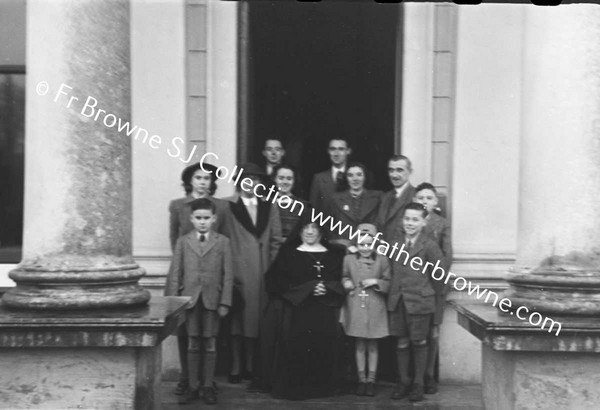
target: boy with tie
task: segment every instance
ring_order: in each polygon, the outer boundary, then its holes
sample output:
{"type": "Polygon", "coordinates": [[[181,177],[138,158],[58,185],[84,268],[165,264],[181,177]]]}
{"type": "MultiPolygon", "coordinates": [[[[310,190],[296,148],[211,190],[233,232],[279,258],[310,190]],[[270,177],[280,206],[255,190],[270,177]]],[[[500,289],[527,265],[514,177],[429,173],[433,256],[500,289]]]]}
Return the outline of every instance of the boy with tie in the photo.
{"type": "Polygon", "coordinates": [[[397,337],[397,363],[400,382],[390,398],[397,400],[408,396],[411,401],[423,401],[424,387],[424,378],[428,352],[427,341],[433,316],[436,309],[436,295],[443,292],[443,282],[437,281],[430,277],[432,269],[427,269],[443,259],[443,255],[436,242],[422,231],[426,224],[427,211],[422,204],[410,203],[405,208],[402,222],[404,230],[397,229],[397,234],[393,239],[402,246],[398,255],[392,262],[392,280],[388,298],[389,324],[390,335],[397,337]],[[409,376],[410,346],[411,344],[414,366],[414,377],[412,385],[409,376]]]}
{"type": "Polygon", "coordinates": [[[191,201],[191,221],[195,229],[178,239],[175,248],[167,282],[166,295],[187,296],[191,298],[187,308],[185,322],[189,339],[188,350],[189,388],[181,403],[189,403],[199,397],[200,383],[198,377],[201,361],[204,385],[203,390],[204,401],[208,404],[216,404],[216,393],[213,383],[216,361],[216,339],[219,329],[219,320],[227,314],[231,305],[233,279],[232,260],[232,253],[229,239],[213,230],[216,219],[216,209],[214,203],[205,197],[191,201]]]}

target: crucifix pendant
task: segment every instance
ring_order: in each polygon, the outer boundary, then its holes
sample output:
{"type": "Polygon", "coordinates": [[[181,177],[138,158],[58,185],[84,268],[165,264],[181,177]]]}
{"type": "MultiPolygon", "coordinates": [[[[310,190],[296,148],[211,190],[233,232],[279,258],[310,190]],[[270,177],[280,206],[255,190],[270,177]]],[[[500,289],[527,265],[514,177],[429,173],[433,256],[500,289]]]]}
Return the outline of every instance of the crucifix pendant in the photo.
{"type": "Polygon", "coordinates": [[[362,289],[360,293],[357,295],[360,297],[361,301],[361,308],[365,308],[366,306],[366,302],[369,295],[368,294],[365,290],[366,289],[362,289]]]}
{"type": "Polygon", "coordinates": [[[321,278],[321,269],[325,267],[326,266],[322,265],[320,261],[317,261],[313,267],[317,269],[318,273],[317,277],[320,278],[321,278]]]}

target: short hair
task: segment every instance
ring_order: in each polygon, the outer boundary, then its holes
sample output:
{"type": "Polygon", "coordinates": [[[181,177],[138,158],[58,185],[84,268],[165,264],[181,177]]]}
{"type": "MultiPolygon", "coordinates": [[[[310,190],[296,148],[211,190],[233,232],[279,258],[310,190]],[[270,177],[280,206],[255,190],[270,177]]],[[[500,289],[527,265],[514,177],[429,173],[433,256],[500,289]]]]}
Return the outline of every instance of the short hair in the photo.
{"type": "Polygon", "coordinates": [[[278,141],[283,149],[283,143],[282,139],[281,139],[277,137],[268,137],[270,138],[266,138],[263,145],[263,150],[266,146],[267,141],[278,141]]]}
{"type": "Polygon", "coordinates": [[[400,154],[394,154],[388,161],[388,165],[389,163],[389,162],[394,161],[404,160],[408,164],[408,168],[412,171],[412,162],[407,156],[400,154]]]}
{"type": "Polygon", "coordinates": [[[330,138],[329,138],[327,146],[328,148],[332,141],[343,141],[346,143],[346,147],[349,148],[350,148],[350,143],[348,139],[344,137],[332,137],[330,138]]]}
{"type": "Polygon", "coordinates": [[[369,185],[370,187],[371,179],[370,177],[371,175],[369,171],[363,163],[356,161],[350,161],[346,166],[346,171],[344,177],[344,190],[349,188],[347,187],[349,187],[347,176],[348,176],[348,170],[353,167],[357,167],[361,169],[362,169],[364,176],[364,182],[363,187],[366,189],[369,185]]]}
{"type": "MultiPolygon", "coordinates": [[[[193,190],[191,182],[192,178],[196,171],[201,170],[201,164],[197,162],[185,168],[181,176],[182,184],[184,188],[186,195],[189,195],[193,190]]],[[[209,195],[213,196],[217,189],[217,185],[216,182],[217,178],[216,173],[216,167],[211,164],[202,164],[205,170],[213,171],[209,174],[211,179],[211,183],[209,187],[209,195]]]]}
{"type": "Polygon", "coordinates": [[[210,199],[206,198],[199,198],[197,199],[196,199],[190,203],[191,211],[192,213],[197,210],[210,210],[214,215],[216,212],[216,207],[214,203],[210,199]]]}
{"type": "Polygon", "coordinates": [[[430,190],[435,194],[437,195],[437,191],[435,187],[430,183],[426,182],[424,182],[420,184],[415,188],[415,193],[417,193],[423,190],[430,190]]]}
{"type": "Polygon", "coordinates": [[[410,202],[404,209],[404,214],[405,214],[407,210],[412,210],[421,211],[422,213],[423,218],[425,218],[428,216],[428,212],[426,208],[423,204],[415,202],[410,202]]]}

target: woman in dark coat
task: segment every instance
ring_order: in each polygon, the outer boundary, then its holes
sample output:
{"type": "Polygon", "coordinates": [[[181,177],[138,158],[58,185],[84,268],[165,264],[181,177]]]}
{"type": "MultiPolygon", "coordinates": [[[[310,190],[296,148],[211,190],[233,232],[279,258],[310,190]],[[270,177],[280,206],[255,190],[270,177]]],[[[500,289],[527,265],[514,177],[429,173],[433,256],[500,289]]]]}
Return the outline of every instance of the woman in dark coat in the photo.
{"type": "Polygon", "coordinates": [[[347,189],[334,193],[325,210],[324,214],[332,217],[335,221],[340,223],[339,228],[328,231],[328,239],[330,244],[338,246],[345,249],[351,246],[356,237],[352,238],[350,231],[356,232],[357,226],[362,223],[374,223],[377,215],[382,195],[381,191],[371,190],[365,188],[369,173],[364,165],[358,162],[352,162],[347,165],[346,176],[347,189]]]}
{"type": "Polygon", "coordinates": [[[344,292],[341,282],[343,252],[327,249],[321,242],[322,235],[319,226],[306,218],[300,233],[301,242],[297,240],[286,244],[267,273],[266,278],[267,290],[271,296],[281,301],[281,314],[273,329],[277,335],[273,353],[272,373],[269,375],[272,394],[276,397],[296,400],[333,395],[337,386],[341,334],[338,322],[338,311],[344,300],[344,292]]]}

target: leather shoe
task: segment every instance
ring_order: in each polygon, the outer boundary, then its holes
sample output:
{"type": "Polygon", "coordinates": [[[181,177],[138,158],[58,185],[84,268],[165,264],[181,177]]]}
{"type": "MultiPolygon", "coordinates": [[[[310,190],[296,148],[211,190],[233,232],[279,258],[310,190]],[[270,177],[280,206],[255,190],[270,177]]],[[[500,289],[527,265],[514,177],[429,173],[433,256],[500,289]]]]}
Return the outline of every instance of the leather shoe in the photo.
{"type": "Polygon", "coordinates": [[[199,389],[192,389],[188,388],[184,394],[179,398],[178,403],[181,404],[187,404],[191,403],[196,400],[199,399],[199,389]]]}
{"type": "Polygon", "coordinates": [[[183,395],[185,393],[189,386],[189,382],[187,379],[183,379],[179,381],[173,393],[179,396],[183,395]]]}
{"type": "Polygon", "coordinates": [[[242,376],[239,374],[235,375],[232,374],[228,375],[228,382],[232,384],[237,384],[241,383],[242,379],[242,376]]]}
{"type": "Polygon", "coordinates": [[[365,396],[366,392],[366,383],[362,382],[359,382],[356,392],[356,395],[359,396],[365,396]]]}
{"type": "Polygon", "coordinates": [[[391,399],[396,400],[400,400],[408,396],[409,390],[409,386],[401,383],[399,383],[395,388],[393,392],[392,391],[391,399]]]}
{"type": "Polygon", "coordinates": [[[366,384],[366,388],[365,395],[371,397],[375,396],[375,383],[371,382],[367,382],[366,384]]]}
{"type": "Polygon", "coordinates": [[[214,387],[210,386],[203,388],[203,397],[205,404],[211,405],[217,403],[217,396],[214,387]]]}
{"type": "Polygon", "coordinates": [[[438,392],[438,388],[437,383],[433,377],[425,376],[424,385],[424,393],[427,394],[435,394],[438,392]]]}
{"type": "Polygon", "coordinates": [[[424,400],[424,392],[423,385],[421,384],[414,384],[410,392],[409,396],[409,400],[412,401],[420,401],[424,400]]]}

